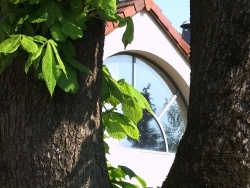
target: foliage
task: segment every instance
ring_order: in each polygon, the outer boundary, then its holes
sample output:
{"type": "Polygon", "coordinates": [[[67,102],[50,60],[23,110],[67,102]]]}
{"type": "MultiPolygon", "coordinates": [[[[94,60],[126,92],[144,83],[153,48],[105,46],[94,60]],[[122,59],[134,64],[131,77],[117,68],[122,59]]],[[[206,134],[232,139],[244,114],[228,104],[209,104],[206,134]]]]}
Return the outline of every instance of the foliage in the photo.
{"type": "MultiPolygon", "coordinates": [[[[133,87],[129,84],[123,80],[115,81],[112,77],[106,66],[103,66],[102,99],[103,102],[102,105],[105,109],[102,113],[102,122],[106,132],[105,138],[110,137],[120,140],[128,137],[132,139],[139,140],[139,130],[137,124],[142,119],[144,110],[152,113],[150,106],[145,97],[133,87]]],[[[146,187],[146,183],[138,176],[131,170],[123,166],[119,166],[116,168],[108,165],[109,174],[111,183],[112,183],[113,187],[127,187],[136,188],[139,186],[127,182],[125,177],[129,176],[130,179],[135,178],[140,184],[143,188],[146,187]]],[[[105,144],[106,148],[106,153],[110,152],[109,151],[108,144],[105,144]]]]}
{"type": "Polygon", "coordinates": [[[30,68],[33,67],[39,79],[44,80],[51,95],[52,95],[56,86],[58,86],[66,92],[76,93],[78,86],[76,74],[78,70],[88,74],[92,74],[86,67],[75,59],[76,52],[72,41],[83,37],[86,29],[86,23],[90,21],[94,18],[102,19],[105,21],[119,22],[119,26],[127,25],[122,39],[125,47],[133,40],[133,23],[130,17],[123,18],[117,15],[116,10],[117,0],[68,0],[62,1],[40,0],[1,0],[1,5],[0,42],[0,75],[9,66],[13,63],[14,58],[21,55],[26,61],[25,70],[26,74],[30,68]]]}
{"type": "MultiPolygon", "coordinates": [[[[143,118],[139,121],[137,125],[140,133],[140,138],[137,140],[128,137],[128,141],[133,145],[130,145],[134,148],[147,149],[157,151],[165,151],[165,144],[162,135],[161,130],[160,130],[158,125],[155,120],[154,116],[146,110],[144,110],[143,113],[143,118]]],[[[152,109],[154,109],[155,105],[151,97],[151,93],[149,91],[151,86],[150,82],[146,87],[143,88],[142,93],[142,94],[147,100],[152,109]]]]}
{"type": "Polygon", "coordinates": [[[137,123],[142,119],[143,115],[143,108],[152,113],[150,106],[147,101],[140,92],[139,92],[132,86],[123,80],[123,79],[116,82],[111,76],[106,66],[105,65],[103,69],[102,96],[103,104],[106,109],[104,113],[103,111],[102,118],[103,124],[109,133],[113,138],[119,139],[124,139],[127,135],[134,139],[138,139],[139,135],[139,132],[137,127],[137,123]],[[116,112],[119,108],[123,113],[116,112]]]}
{"type": "Polygon", "coordinates": [[[143,179],[138,176],[130,169],[124,166],[119,165],[117,168],[116,168],[110,165],[108,165],[108,168],[110,180],[111,183],[114,188],[139,188],[139,186],[135,184],[130,183],[124,180],[128,177],[131,179],[134,178],[138,181],[143,188],[146,188],[146,183],[143,179]]]}

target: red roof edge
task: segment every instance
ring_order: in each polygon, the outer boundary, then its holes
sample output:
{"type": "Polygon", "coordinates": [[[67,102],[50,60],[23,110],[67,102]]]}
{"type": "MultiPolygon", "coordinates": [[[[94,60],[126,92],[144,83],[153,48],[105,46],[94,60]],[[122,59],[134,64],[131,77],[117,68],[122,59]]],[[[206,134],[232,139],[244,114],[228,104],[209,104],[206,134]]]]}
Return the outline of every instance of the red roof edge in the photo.
{"type": "MultiPolygon", "coordinates": [[[[131,0],[124,2],[120,3],[117,7],[117,11],[119,15],[123,17],[127,17],[129,16],[131,17],[145,8],[150,14],[158,23],[162,28],[165,32],[172,40],[177,46],[188,61],[189,61],[190,53],[190,47],[182,38],[180,33],[174,28],[169,20],[163,14],[161,9],[151,0],[131,0]]],[[[107,22],[106,25],[105,33],[106,35],[112,32],[118,25],[117,23],[107,22]]]]}

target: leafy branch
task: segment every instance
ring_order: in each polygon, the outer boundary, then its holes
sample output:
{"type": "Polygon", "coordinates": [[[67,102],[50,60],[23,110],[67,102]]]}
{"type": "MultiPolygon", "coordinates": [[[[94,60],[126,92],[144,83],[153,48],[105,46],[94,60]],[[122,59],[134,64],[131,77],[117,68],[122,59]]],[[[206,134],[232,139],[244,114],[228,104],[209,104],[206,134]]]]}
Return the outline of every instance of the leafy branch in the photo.
{"type": "MultiPolygon", "coordinates": [[[[143,117],[143,110],[147,110],[148,112],[153,113],[151,108],[148,102],[143,95],[139,92],[132,86],[123,80],[114,80],[111,75],[106,66],[103,66],[102,97],[102,104],[103,108],[106,107],[102,114],[102,123],[106,133],[103,138],[107,138],[111,137],[115,139],[119,140],[123,139],[127,137],[138,140],[139,138],[139,130],[137,124],[143,117]]],[[[135,178],[143,188],[145,188],[146,184],[144,180],[138,176],[130,169],[126,167],[122,166],[114,167],[108,164],[108,169],[109,173],[110,181],[113,187],[116,188],[122,187],[123,188],[138,188],[138,186],[127,181],[127,175],[130,179],[135,178]]],[[[105,149],[106,153],[109,153],[109,148],[107,143],[105,143],[105,149]]]]}
{"type": "Polygon", "coordinates": [[[58,86],[66,92],[74,93],[78,90],[77,73],[78,70],[91,75],[89,69],[75,59],[75,50],[74,46],[70,41],[82,38],[86,29],[86,22],[90,20],[95,16],[105,21],[119,22],[119,26],[127,26],[122,39],[125,47],[133,40],[133,23],[130,17],[122,18],[116,14],[117,0],[68,0],[62,1],[40,0],[2,0],[0,3],[1,7],[0,40],[0,75],[5,69],[12,64],[15,57],[21,54],[20,51],[25,50],[29,56],[22,55],[26,59],[25,70],[26,74],[32,65],[39,79],[44,80],[51,95],[52,95],[56,86],[58,86]]]}

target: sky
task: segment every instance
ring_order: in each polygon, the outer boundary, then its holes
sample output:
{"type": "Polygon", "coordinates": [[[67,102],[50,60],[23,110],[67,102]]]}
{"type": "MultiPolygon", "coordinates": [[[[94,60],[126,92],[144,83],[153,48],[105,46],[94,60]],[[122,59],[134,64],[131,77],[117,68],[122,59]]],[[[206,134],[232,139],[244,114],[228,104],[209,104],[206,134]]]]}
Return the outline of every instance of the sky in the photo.
{"type": "Polygon", "coordinates": [[[173,26],[174,26],[181,34],[182,30],[180,27],[180,26],[184,21],[189,20],[190,16],[190,5],[189,7],[190,0],[153,0],[161,9],[164,15],[171,21],[173,26]]]}

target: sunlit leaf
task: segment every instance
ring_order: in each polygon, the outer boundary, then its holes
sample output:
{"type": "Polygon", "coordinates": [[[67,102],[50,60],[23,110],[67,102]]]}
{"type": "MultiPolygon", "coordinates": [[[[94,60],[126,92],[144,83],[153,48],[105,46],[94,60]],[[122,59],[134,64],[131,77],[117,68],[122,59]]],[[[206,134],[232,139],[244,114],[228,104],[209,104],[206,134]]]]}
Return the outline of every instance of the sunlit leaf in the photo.
{"type": "Polygon", "coordinates": [[[66,35],[72,38],[73,39],[77,39],[82,37],[83,36],[83,32],[81,28],[73,23],[68,21],[67,21],[63,22],[63,23],[61,27],[61,31],[66,35]]]}
{"type": "Polygon", "coordinates": [[[35,35],[37,36],[33,36],[33,40],[37,42],[43,43],[47,41],[48,40],[44,37],[40,35],[35,35]]]}
{"type": "Polygon", "coordinates": [[[108,134],[112,137],[121,140],[119,139],[124,139],[126,136],[127,135],[132,138],[134,139],[138,139],[139,137],[139,131],[137,127],[129,118],[122,114],[115,112],[110,112],[108,113],[103,115],[103,120],[105,125],[107,129],[108,134]]]}
{"type": "Polygon", "coordinates": [[[116,14],[116,10],[117,12],[116,7],[117,9],[116,4],[116,0],[104,0],[100,1],[102,2],[102,7],[106,13],[111,14],[109,15],[113,15],[116,14]]]}
{"type": "Polygon", "coordinates": [[[58,52],[56,47],[57,45],[53,40],[49,40],[49,41],[51,45],[56,58],[57,62],[65,75],[67,78],[67,73],[65,69],[65,66],[62,60],[61,59],[61,58],[58,52]]]}
{"type": "Polygon", "coordinates": [[[25,72],[27,73],[31,65],[33,64],[33,65],[36,71],[39,65],[39,63],[42,57],[42,52],[45,44],[42,44],[34,54],[30,54],[30,57],[29,55],[27,62],[26,60],[25,68],[25,72]]]}
{"type": "Polygon", "coordinates": [[[3,53],[7,54],[8,53],[12,53],[16,51],[20,45],[20,41],[21,37],[20,35],[13,35],[15,36],[10,36],[12,37],[5,40],[1,43],[0,44],[0,53],[3,53]]]}
{"type": "Polygon", "coordinates": [[[111,95],[115,97],[115,98],[121,102],[123,102],[123,97],[121,91],[120,84],[112,78],[106,66],[103,66],[103,75],[106,79],[108,81],[107,84],[109,90],[111,95]]]}
{"type": "Polygon", "coordinates": [[[124,114],[130,119],[134,122],[137,123],[142,119],[143,115],[143,111],[139,104],[136,102],[132,96],[124,96],[124,103],[122,105],[122,109],[124,114]]]}
{"type": "Polygon", "coordinates": [[[21,39],[20,43],[23,49],[29,53],[35,53],[38,49],[38,47],[36,43],[32,41],[32,38],[22,35],[22,39],[21,39]]]}
{"type": "Polygon", "coordinates": [[[114,138],[120,140],[125,138],[126,137],[126,133],[124,129],[123,129],[121,125],[118,121],[113,114],[115,113],[111,112],[110,113],[106,113],[102,118],[103,124],[106,128],[109,135],[114,138]]]}
{"type": "Polygon", "coordinates": [[[45,81],[48,89],[52,97],[56,84],[56,67],[55,58],[53,53],[52,48],[50,43],[47,43],[45,52],[44,56],[42,60],[42,71],[44,78],[45,81]]]}
{"type": "Polygon", "coordinates": [[[122,92],[128,96],[134,97],[132,99],[133,101],[134,99],[137,104],[138,102],[138,104],[142,109],[146,109],[148,112],[153,113],[152,109],[151,109],[150,105],[144,96],[137,90],[131,85],[124,81],[124,80],[120,80],[118,81],[123,88],[122,92]]]}

